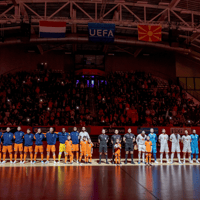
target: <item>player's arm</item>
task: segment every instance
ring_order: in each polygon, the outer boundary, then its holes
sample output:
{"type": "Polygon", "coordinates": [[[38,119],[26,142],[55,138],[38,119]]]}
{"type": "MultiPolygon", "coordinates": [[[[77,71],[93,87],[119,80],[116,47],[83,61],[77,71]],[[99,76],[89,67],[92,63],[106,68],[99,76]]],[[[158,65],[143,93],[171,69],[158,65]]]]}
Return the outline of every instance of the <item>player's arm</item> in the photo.
{"type": "Polygon", "coordinates": [[[159,144],[161,141],[160,140],[160,136],[159,136],[158,140],[159,144]]]}
{"type": "Polygon", "coordinates": [[[136,142],[138,145],[139,139],[139,134],[136,138],[136,142]]]}
{"type": "Polygon", "coordinates": [[[111,142],[113,145],[113,135],[111,138],[111,142]]]}
{"type": "Polygon", "coordinates": [[[126,143],[126,139],[124,135],[123,139],[124,143],[126,143]]]}
{"type": "Polygon", "coordinates": [[[91,149],[91,154],[93,154],[93,146],[91,149]]]}
{"type": "Polygon", "coordinates": [[[106,142],[108,143],[109,138],[108,136],[106,142]]]}
{"type": "Polygon", "coordinates": [[[133,144],[135,141],[135,135],[133,138],[133,144]]]}
{"type": "Polygon", "coordinates": [[[172,142],[172,137],[170,135],[170,142],[172,142]]]}

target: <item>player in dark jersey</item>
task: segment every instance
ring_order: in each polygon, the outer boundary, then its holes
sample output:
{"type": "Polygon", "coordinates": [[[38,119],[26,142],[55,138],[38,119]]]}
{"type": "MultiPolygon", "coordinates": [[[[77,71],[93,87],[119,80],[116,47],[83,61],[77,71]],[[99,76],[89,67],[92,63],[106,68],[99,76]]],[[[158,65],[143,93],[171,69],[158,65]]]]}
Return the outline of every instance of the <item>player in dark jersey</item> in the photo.
{"type": "Polygon", "coordinates": [[[107,155],[107,145],[109,138],[109,136],[105,134],[105,129],[102,129],[102,133],[100,136],[99,134],[98,141],[100,145],[99,146],[99,164],[101,164],[101,160],[102,152],[104,152],[106,159],[106,164],[109,164],[107,160],[108,156],[107,155]]]}
{"type": "Polygon", "coordinates": [[[115,148],[114,147],[117,139],[119,139],[119,143],[121,143],[122,137],[121,139],[121,135],[118,134],[119,132],[116,128],[115,132],[114,136],[113,134],[111,138],[112,148],[112,154],[113,152],[112,159],[112,164],[115,164],[114,160],[115,158],[115,148]]]}
{"type": "Polygon", "coordinates": [[[125,143],[125,164],[127,164],[127,160],[129,151],[130,151],[131,157],[131,164],[135,164],[133,160],[133,159],[134,144],[133,144],[135,141],[135,137],[133,133],[131,133],[131,128],[129,128],[128,131],[129,132],[125,134],[123,138],[123,140],[125,143]]]}

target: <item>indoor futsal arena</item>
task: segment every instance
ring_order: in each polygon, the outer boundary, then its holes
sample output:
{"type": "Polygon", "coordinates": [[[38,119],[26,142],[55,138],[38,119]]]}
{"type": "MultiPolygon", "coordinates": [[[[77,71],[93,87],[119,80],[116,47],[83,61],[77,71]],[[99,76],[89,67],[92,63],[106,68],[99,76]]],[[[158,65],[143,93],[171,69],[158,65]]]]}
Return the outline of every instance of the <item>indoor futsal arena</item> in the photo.
{"type": "Polygon", "coordinates": [[[0,200],[36,200],[91,200],[117,200],[132,199],[147,200],[154,199],[167,200],[200,199],[200,160],[199,156],[200,132],[200,0],[0,0],[0,200]]]}

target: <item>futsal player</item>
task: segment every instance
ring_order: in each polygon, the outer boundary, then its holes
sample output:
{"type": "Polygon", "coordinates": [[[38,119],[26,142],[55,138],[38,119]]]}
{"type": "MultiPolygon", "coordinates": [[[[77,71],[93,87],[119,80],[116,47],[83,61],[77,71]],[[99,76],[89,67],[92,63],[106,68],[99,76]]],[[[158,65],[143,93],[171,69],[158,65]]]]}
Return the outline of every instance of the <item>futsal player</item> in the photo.
{"type": "Polygon", "coordinates": [[[198,158],[199,150],[198,145],[199,137],[196,133],[196,131],[194,128],[191,135],[191,149],[192,153],[191,156],[191,161],[193,164],[193,159],[194,153],[196,156],[196,163],[199,163],[198,158]]]}
{"type": "Polygon", "coordinates": [[[151,143],[150,138],[151,137],[147,136],[147,141],[145,141],[146,153],[146,163],[147,165],[151,165],[151,159],[152,145],[152,141],[151,143]]]}
{"type": "Polygon", "coordinates": [[[172,141],[171,153],[172,151],[171,156],[171,164],[173,164],[173,160],[175,152],[177,152],[177,156],[179,161],[179,164],[182,164],[180,158],[180,146],[181,136],[177,133],[173,134],[171,134],[170,139],[171,143],[172,141]]]}
{"type": "Polygon", "coordinates": [[[87,163],[87,143],[88,145],[87,137],[85,136],[83,136],[83,139],[80,143],[80,155],[79,162],[81,166],[81,161],[83,156],[84,156],[85,162],[86,165],[87,163]]]}
{"type": "Polygon", "coordinates": [[[152,143],[152,153],[154,158],[154,162],[157,164],[159,163],[155,160],[158,159],[156,157],[157,149],[156,145],[157,141],[157,136],[154,132],[154,129],[152,128],[151,127],[150,131],[149,135],[148,135],[150,139],[150,140],[152,143]]]}
{"type": "Polygon", "coordinates": [[[103,152],[104,152],[106,158],[106,164],[109,164],[108,160],[107,159],[108,159],[107,150],[107,144],[109,139],[108,135],[105,134],[105,129],[102,129],[102,134],[98,136],[99,148],[99,164],[101,164],[102,151],[103,152]]]}
{"type": "Polygon", "coordinates": [[[24,135],[24,163],[26,163],[26,159],[28,151],[30,153],[30,157],[31,161],[30,163],[33,163],[33,145],[34,135],[32,134],[30,129],[27,129],[27,134],[24,135]]]}
{"type": "Polygon", "coordinates": [[[115,153],[114,151],[115,159],[115,166],[117,166],[117,162],[120,166],[121,164],[120,158],[121,156],[121,146],[119,138],[118,140],[117,138],[114,146],[114,149],[115,153]]]}
{"type": "Polygon", "coordinates": [[[121,139],[121,135],[117,134],[120,132],[116,129],[114,133],[116,134],[112,135],[111,139],[112,147],[112,154],[113,152],[112,159],[112,164],[114,164],[115,152],[115,148],[114,147],[117,139],[119,139],[119,140],[121,144],[122,137],[121,139]]]}
{"type": "Polygon", "coordinates": [[[65,152],[66,149],[65,144],[65,143],[69,135],[70,134],[66,132],[64,127],[63,129],[62,127],[62,132],[60,132],[58,133],[59,143],[60,141],[59,150],[58,163],[60,163],[61,155],[62,157],[62,152],[66,153],[65,152]]]}
{"type": "Polygon", "coordinates": [[[76,153],[76,162],[79,163],[78,161],[79,157],[79,134],[77,130],[77,127],[74,127],[72,132],[70,134],[72,142],[72,148],[73,154],[76,153]]]}
{"type": "Polygon", "coordinates": [[[123,140],[125,144],[125,164],[127,164],[128,153],[130,152],[131,156],[131,164],[135,164],[133,160],[134,144],[133,144],[135,141],[135,137],[133,133],[131,133],[131,128],[129,128],[128,131],[129,132],[125,134],[123,138],[123,140]]]}
{"type": "Polygon", "coordinates": [[[44,135],[46,134],[41,133],[41,129],[39,127],[38,130],[34,137],[35,141],[36,139],[35,144],[35,151],[34,160],[34,164],[36,163],[37,153],[40,152],[41,158],[41,163],[44,164],[43,158],[44,160],[43,149],[43,141],[46,136],[44,135]]]}
{"type": "Polygon", "coordinates": [[[86,151],[87,155],[87,163],[90,163],[91,165],[92,161],[93,147],[93,144],[91,140],[92,139],[89,139],[87,145],[86,151]]]}
{"type": "Polygon", "coordinates": [[[145,154],[146,150],[145,143],[147,135],[146,137],[145,132],[143,129],[142,133],[137,136],[136,140],[138,147],[138,153],[139,151],[138,156],[138,164],[140,164],[140,163],[141,151],[142,153],[142,157],[144,165],[145,163],[145,154]]]}
{"type": "Polygon", "coordinates": [[[21,127],[19,126],[18,125],[17,130],[14,134],[14,136],[13,136],[15,140],[14,149],[15,153],[14,158],[15,159],[14,163],[18,162],[17,161],[17,154],[19,150],[20,156],[20,164],[23,164],[23,153],[22,155],[23,151],[23,143],[24,133],[25,132],[21,131],[21,127]]]}
{"type": "Polygon", "coordinates": [[[49,131],[49,132],[46,133],[47,145],[47,161],[44,163],[47,164],[49,163],[50,151],[54,154],[53,155],[54,164],[56,164],[56,158],[55,153],[56,149],[55,147],[56,141],[58,137],[59,136],[55,133],[53,128],[51,127],[49,131]]]}
{"type": "Polygon", "coordinates": [[[84,136],[86,137],[86,140],[90,139],[90,137],[88,133],[89,132],[87,132],[85,127],[82,127],[82,131],[79,133],[80,141],[82,141],[84,136]]]}
{"type": "Polygon", "coordinates": [[[185,164],[186,153],[188,153],[189,158],[189,162],[192,163],[191,158],[191,151],[192,153],[191,148],[191,137],[188,133],[188,130],[185,130],[185,134],[186,135],[182,136],[183,148],[183,164],[185,164]]]}
{"type": "Polygon", "coordinates": [[[162,129],[162,133],[159,137],[159,141],[161,146],[160,149],[160,159],[162,164],[163,154],[165,151],[166,155],[167,163],[171,163],[169,161],[169,157],[168,152],[169,154],[168,141],[168,135],[166,134],[166,130],[164,129],[162,129]]]}
{"type": "Polygon", "coordinates": [[[68,134],[67,139],[65,142],[66,149],[65,150],[65,164],[67,164],[68,157],[69,155],[70,163],[71,164],[73,164],[73,160],[72,145],[72,141],[70,135],[69,136],[68,134]]]}
{"type": "Polygon", "coordinates": [[[6,157],[6,152],[8,151],[10,159],[10,163],[12,163],[12,145],[14,137],[13,138],[13,133],[10,132],[10,128],[8,127],[7,126],[6,130],[5,134],[4,132],[2,137],[3,141],[3,151],[2,149],[3,155],[3,160],[2,164],[6,163],[5,159],[6,157]]]}

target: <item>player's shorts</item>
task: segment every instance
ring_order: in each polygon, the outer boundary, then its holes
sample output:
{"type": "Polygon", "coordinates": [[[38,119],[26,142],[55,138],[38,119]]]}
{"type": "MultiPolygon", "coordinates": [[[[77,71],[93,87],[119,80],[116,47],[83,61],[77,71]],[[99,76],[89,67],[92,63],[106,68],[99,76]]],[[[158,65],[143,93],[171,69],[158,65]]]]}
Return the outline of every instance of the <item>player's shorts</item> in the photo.
{"type": "Polygon", "coordinates": [[[2,152],[5,153],[8,151],[10,153],[12,153],[12,145],[8,145],[10,146],[3,146],[3,148],[2,152]]]}
{"type": "Polygon", "coordinates": [[[71,156],[69,155],[73,155],[72,152],[73,151],[66,151],[65,154],[71,156]]]}
{"type": "Polygon", "coordinates": [[[26,146],[24,147],[24,151],[25,153],[29,152],[33,152],[33,147],[31,146],[26,146]]]}
{"type": "Polygon", "coordinates": [[[152,145],[152,151],[153,155],[155,153],[157,153],[157,149],[156,145],[152,145]]]}
{"type": "Polygon", "coordinates": [[[193,152],[191,150],[191,146],[189,145],[184,145],[183,148],[182,152],[187,153],[187,152],[189,153],[193,152]]]}
{"type": "Polygon", "coordinates": [[[120,157],[121,156],[120,153],[115,153],[115,157],[120,157]]]}
{"type": "Polygon", "coordinates": [[[72,144],[72,148],[73,150],[71,151],[79,151],[79,144],[72,144]]]}
{"type": "Polygon", "coordinates": [[[14,151],[16,152],[20,151],[21,153],[23,150],[23,144],[22,143],[20,144],[16,144],[15,142],[14,147],[14,151]]]}
{"type": "Polygon", "coordinates": [[[47,145],[47,150],[45,151],[49,152],[52,151],[50,152],[55,152],[56,151],[55,146],[56,145],[47,145]]]}
{"type": "Polygon", "coordinates": [[[43,153],[43,145],[38,146],[37,144],[35,147],[35,153],[38,152],[43,153]]]}
{"type": "Polygon", "coordinates": [[[90,152],[88,155],[87,153],[87,157],[92,157],[92,154],[90,152]]]}
{"type": "Polygon", "coordinates": [[[134,145],[133,144],[129,144],[125,143],[125,151],[133,151],[134,149],[134,145]]]}
{"type": "Polygon", "coordinates": [[[181,152],[180,149],[180,145],[174,144],[172,142],[171,152],[175,153],[174,152],[180,153],[181,152]]]}
{"type": "Polygon", "coordinates": [[[192,155],[193,154],[199,154],[199,151],[198,146],[191,146],[192,155]]]}
{"type": "Polygon", "coordinates": [[[141,152],[146,152],[146,146],[144,145],[138,145],[138,151],[140,152],[143,151],[141,152]]]}
{"type": "Polygon", "coordinates": [[[60,143],[59,148],[59,152],[65,152],[66,149],[65,144],[60,143]]]}
{"type": "Polygon", "coordinates": [[[161,144],[160,152],[163,153],[165,152],[166,153],[170,152],[169,151],[168,145],[166,144],[161,144]]]}
{"type": "Polygon", "coordinates": [[[107,145],[100,145],[99,148],[99,153],[103,153],[101,152],[107,153],[107,145]]]}

